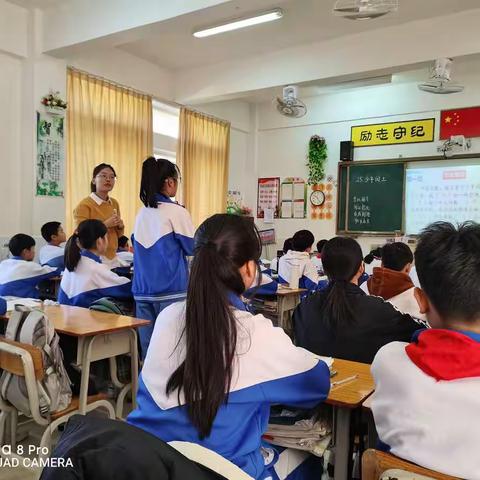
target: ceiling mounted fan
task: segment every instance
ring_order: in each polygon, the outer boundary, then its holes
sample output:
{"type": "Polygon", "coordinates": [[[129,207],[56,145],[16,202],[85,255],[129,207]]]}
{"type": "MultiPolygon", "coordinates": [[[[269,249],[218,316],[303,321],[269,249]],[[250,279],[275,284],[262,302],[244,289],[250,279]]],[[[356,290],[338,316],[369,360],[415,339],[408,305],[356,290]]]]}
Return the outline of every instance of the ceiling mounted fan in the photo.
{"type": "Polygon", "coordinates": [[[458,93],[463,91],[465,87],[451,80],[451,73],[453,61],[451,58],[440,58],[435,61],[435,64],[431,71],[430,79],[425,82],[418,85],[418,88],[423,91],[436,94],[445,94],[458,93]]]}
{"type": "Polygon", "coordinates": [[[395,11],[398,10],[399,0],[337,0],[333,9],[334,14],[350,20],[363,20],[374,19],[395,11]]]}
{"type": "Polygon", "coordinates": [[[274,100],[278,112],[285,116],[289,117],[298,118],[303,117],[307,112],[307,108],[305,104],[297,97],[298,93],[298,88],[295,86],[287,86],[283,88],[283,98],[276,97],[274,100]]]}

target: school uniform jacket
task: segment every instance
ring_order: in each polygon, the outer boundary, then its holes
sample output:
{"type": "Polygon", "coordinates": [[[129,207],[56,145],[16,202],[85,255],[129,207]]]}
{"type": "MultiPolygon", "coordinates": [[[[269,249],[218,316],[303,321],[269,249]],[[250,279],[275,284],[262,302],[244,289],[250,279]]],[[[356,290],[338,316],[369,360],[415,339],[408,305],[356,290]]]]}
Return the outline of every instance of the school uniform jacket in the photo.
{"type": "Polygon", "coordinates": [[[190,215],[185,208],[175,203],[169,198],[163,195],[158,195],[158,208],[152,208],[142,207],[137,215],[133,237],[135,269],[133,284],[133,293],[136,300],[141,301],[152,301],[180,300],[185,299],[188,279],[188,266],[186,257],[193,255],[194,237],[194,230],[190,215]]]}
{"type": "Polygon", "coordinates": [[[253,315],[245,311],[242,303],[237,296],[231,300],[239,327],[236,354],[230,391],[227,402],[221,406],[215,418],[210,436],[200,441],[196,428],[190,422],[182,395],[179,403],[176,391],[166,397],[166,386],[169,378],[184,359],[185,337],[180,335],[184,327],[185,302],[178,302],[164,309],[157,319],[150,345],[140,378],[137,399],[138,407],[127,417],[130,423],[144,429],[165,441],[181,440],[198,443],[218,453],[232,462],[256,479],[264,478],[268,472],[260,449],[262,444],[261,439],[267,428],[271,403],[275,403],[310,408],[325,400],[330,386],[328,366],[306,350],[295,347],[282,329],[273,327],[272,323],[261,315],[253,315]]]}
{"type": "Polygon", "coordinates": [[[63,247],[47,244],[42,247],[39,252],[39,261],[41,265],[47,265],[64,270],[64,249],[63,247]]]}
{"type": "Polygon", "coordinates": [[[106,265],[102,264],[99,257],[88,251],[82,251],[80,260],[73,273],[65,269],[60,285],[58,300],[60,304],[76,306],[87,308],[95,301],[103,297],[126,298],[132,298],[131,287],[131,282],[128,278],[122,277],[111,271],[106,265]]]}
{"type": "Polygon", "coordinates": [[[281,283],[290,283],[292,269],[294,266],[298,267],[299,277],[299,288],[304,288],[311,291],[318,289],[319,280],[319,276],[316,268],[310,259],[310,256],[308,252],[299,252],[290,250],[279,259],[278,269],[279,281],[281,283]]]}
{"type": "Polygon", "coordinates": [[[0,298],[0,315],[4,315],[6,312],[7,308],[7,304],[5,300],[1,296],[0,298]]]}
{"type": "Polygon", "coordinates": [[[373,274],[366,282],[361,285],[361,289],[368,295],[372,295],[379,296],[393,305],[400,311],[408,314],[423,321],[427,321],[425,315],[420,312],[419,307],[414,295],[414,284],[408,274],[382,267],[374,267],[373,274]]]}
{"type": "Polygon", "coordinates": [[[398,311],[390,304],[378,297],[368,296],[356,285],[349,283],[345,287],[348,302],[356,317],[350,321],[344,321],[337,327],[331,325],[330,320],[324,309],[325,304],[332,286],[310,296],[297,306],[293,315],[293,320],[296,342],[300,346],[320,355],[367,363],[371,363],[376,353],[383,345],[396,340],[408,341],[416,330],[422,326],[409,316],[398,311]]]}
{"type": "Polygon", "coordinates": [[[480,333],[432,329],[418,332],[411,343],[395,342],[384,346],[377,354],[371,368],[376,386],[372,399],[372,409],[379,438],[393,454],[420,465],[452,476],[474,480],[480,480],[480,456],[478,452],[480,441],[480,333]]]}
{"type": "Polygon", "coordinates": [[[0,262],[0,295],[7,296],[12,296],[28,298],[38,298],[38,294],[37,285],[43,280],[50,278],[59,274],[61,270],[48,266],[42,266],[35,262],[23,260],[21,257],[13,257],[0,262]]]}
{"type": "Polygon", "coordinates": [[[266,268],[264,265],[260,264],[260,274],[257,278],[256,284],[245,292],[244,296],[248,298],[259,295],[276,295],[278,288],[278,284],[275,280],[271,278],[271,270],[266,268]]]}

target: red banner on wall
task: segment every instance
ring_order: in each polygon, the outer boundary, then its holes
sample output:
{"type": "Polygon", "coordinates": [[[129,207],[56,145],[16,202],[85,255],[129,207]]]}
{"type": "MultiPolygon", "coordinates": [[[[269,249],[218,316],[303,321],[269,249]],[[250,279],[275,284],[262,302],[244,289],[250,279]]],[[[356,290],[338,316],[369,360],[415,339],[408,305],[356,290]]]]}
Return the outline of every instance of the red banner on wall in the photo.
{"type": "Polygon", "coordinates": [[[471,137],[480,137],[480,107],[472,107],[453,110],[445,110],[441,112],[440,139],[447,139],[454,135],[462,135],[468,138],[471,137]]]}

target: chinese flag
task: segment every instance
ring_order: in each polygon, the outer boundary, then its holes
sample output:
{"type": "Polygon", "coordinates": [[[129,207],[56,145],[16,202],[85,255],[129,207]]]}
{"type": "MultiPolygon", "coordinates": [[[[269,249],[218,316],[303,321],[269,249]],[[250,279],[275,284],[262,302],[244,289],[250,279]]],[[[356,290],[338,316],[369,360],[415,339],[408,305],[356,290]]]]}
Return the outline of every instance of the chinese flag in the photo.
{"type": "Polygon", "coordinates": [[[463,135],[468,138],[471,137],[480,137],[480,107],[469,107],[471,108],[466,108],[454,110],[445,110],[441,112],[440,140],[449,139],[452,135],[463,135]]]}

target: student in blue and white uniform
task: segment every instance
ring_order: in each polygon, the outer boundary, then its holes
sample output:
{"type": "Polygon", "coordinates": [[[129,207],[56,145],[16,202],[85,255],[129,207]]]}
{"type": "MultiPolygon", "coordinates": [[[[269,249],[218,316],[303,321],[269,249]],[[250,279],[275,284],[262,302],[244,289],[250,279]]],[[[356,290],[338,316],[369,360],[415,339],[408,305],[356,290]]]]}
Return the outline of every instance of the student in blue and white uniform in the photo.
{"type": "Polygon", "coordinates": [[[419,236],[415,257],[421,289],[416,288],[415,295],[421,312],[425,314],[432,328],[417,331],[410,343],[393,342],[380,349],[370,369],[376,383],[371,405],[377,431],[383,448],[406,460],[450,476],[474,480],[480,480],[480,456],[478,452],[480,439],[480,225],[471,221],[458,226],[443,222],[437,222],[426,227],[419,236]]]}
{"type": "MultiPolygon", "coordinates": [[[[302,230],[295,233],[292,239],[292,249],[280,258],[278,270],[279,278],[279,283],[291,283],[291,279],[292,269],[296,268],[299,276],[299,288],[303,288],[312,291],[318,290],[320,279],[317,270],[310,258],[310,254],[314,241],[314,236],[309,230],[302,230]]],[[[320,286],[326,286],[327,282],[320,282],[320,286]]]]}
{"type": "Polygon", "coordinates": [[[60,274],[60,270],[56,268],[48,266],[41,266],[33,260],[35,256],[35,241],[31,236],[24,234],[16,234],[11,239],[9,243],[9,247],[12,257],[1,262],[0,265],[0,295],[7,296],[12,296],[28,298],[38,298],[38,292],[37,285],[42,281],[60,274]]]}
{"type": "Polygon", "coordinates": [[[255,286],[252,287],[245,292],[244,296],[249,298],[250,297],[260,295],[276,295],[278,288],[278,284],[275,280],[271,278],[271,270],[266,268],[261,262],[259,265],[259,271],[258,275],[259,281],[256,282],[255,286]]]}
{"type": "Polygon", "coordinates": [[[53,222],[48,222],[41,227],[41,232],[42,236],[47,243],[47,244],[42,247],[39,252],[39,263],[42,265],[47,265],[64,270],[64,249],[61,245],[66,242],[66,235],[60,222],[52,221],[53,222]]]}
{"type": "MultiPolygon", "coordinates": [[[[252,223],[239,216],[217,213],[200,226],[195,235],[195,254],[192,264],[186,301],[174,304],[162,311],[158,317],[140,379],[136,410],[127,417],[130,423],[147,431],[167,442],[176,440],[198,443],[218,453],[241,468],[255,479],[279,478],[274,469],[278,456],[269,445],[266,449],[261,437],[267,428],[271,404],[282,404],[310,409],[326,399],[330,388],[329,371],[327,365],[309,352],[294,345],[281,328],[273,327],[272,323],[261,315],[252,315],[246,311],[240,297],[258,278],[258,261],[262,250],[258,232],[252,223]]],[[[280,454],[289,456],[289,449],[280,454]]]]}
{"type": "Polygon", "coordinates": [[[65,254],[65,270],[60,285],[58,301],[62,304],[88,308],[95,301],[104,297],[112,297],[122,299],[128,299],[132,297],[130,280],[115,273],[103,264],[100,257],[106,253],[108,245],[107,228],[104,223],[98,220],[91,219],[82,221],[79,225],[77,231],[67,242],[65,254]]]}
{"type": "Polygon", "coordinates": [[[129,265],[133,263],[134,255],[130,250],[129,247],[129,241],[128,237],[124,236],[120,236],[122,237],[119,237],[118,242],[117,257],[123,262],[124,262],[129,265]]]}
{"type": "Polygon", "coordinates": [[[188,279],[188,268],[187,257],[193,254],[193,239],[194,229],[190,215],[186,209],[172,200],[177,192],[179,173],[177,166],[168,160],[150,157],[143,161],[140,197],[144,205],[137,214],[133,236],[135,271],[133,282],[133,292],[136,303],[136,317],[151,320],[150,326],[139,328],[139,334],[143,358],[145,357],[157,316],[168,305],[185,299],[188,279]]]}

